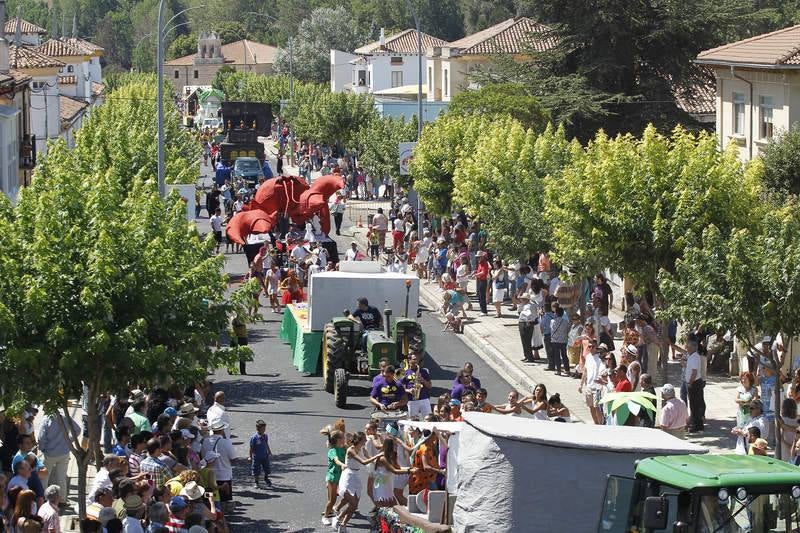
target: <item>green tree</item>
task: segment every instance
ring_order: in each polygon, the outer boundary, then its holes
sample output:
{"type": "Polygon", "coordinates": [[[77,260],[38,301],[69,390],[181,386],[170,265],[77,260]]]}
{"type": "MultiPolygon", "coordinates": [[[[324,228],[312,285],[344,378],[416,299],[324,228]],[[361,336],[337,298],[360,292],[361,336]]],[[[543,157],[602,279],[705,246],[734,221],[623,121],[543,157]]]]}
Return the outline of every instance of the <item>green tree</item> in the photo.
{"type": "Polygon", "coordinates": [[[357,133],[362,126],[370,123],[377,115],[372,98],[368,96],[343,93],[332,93],[328,91],[322,93],[312,101],[303,103],[295,100],[296,112],[289,118],[299,138],[332,144],[342,148],[351,148],[355,146],[357,133]]]}
{"type": "Polygon", "coordinates": [[[464,17],[465,29],[467,34],[471,34],[515,16],[516,10],[513,0],[460,0],[461,8],[464,17]]]}
{"type": "Polygon", "coordinates": [[[537,98],[529,94],[524,86],[518,84],[501,83],[486,85],[476,90],[469,90],[456,94],[447,110],[455,115],[464,114],[507,115],[520,122],[525,129],[532,129],[536,134],[544,131],[550,119],[549,114],[539,102],[537,98]]]}
{"type": "Polygon", "coordinates": [[[776,196],[776,198],[782,199],[790,195],[795,196],[800,195],[800,124],[795,123],[788,131],[782,132],[771,140],[764,150],[762,157],[764,165],[764,187],[767,192],[776,196]]]}
{"type": "Polygon", "coordinates": [[[759,164],[744,169],[733,147],[724,153],[719,152],[714,134],[703,133],[695,135],[677,127],[670,138],[660,134],[651,126],[646,129],[640,140],[628,135],[611,138],[600,132],[579,157],[574,157],[560,179],[550,176],[545,179],[546,200],[545,214],[553,231],[555,246],[554,257],[559,263],[569,265],[584,273],[597,272],[607,268],[630,277],[640,290],[658,291],[657,277],[660,270],[671,272],[687,245],[698,242],[705,227],[714,223],[725,235],[749,221],[759,198],[762,175],[759,164]]]}
{"type": "Polygon", "coordinates": [[[473,116],[460,116],[448,113],[433,122],[426,124],[414,153],[414,158],[409,167],[415,189],[430,212],[437,215],[449,215],[452,207],[453,182],[455,173],[462,158],[470,156],[479,137],[486,129],[490,121],[489,117],[473,116]]]}
{"type": "Polygon", "coordinates": [[[291,39],[291,62],[288,46],[280,51],[276,57],[275,68],[278,73],[287,74],[292,71],[295,77],[301,80],[324,83],[330,81],[330,50],[335,49],[349,52],[364,43],[364,34],[356,25],[347,9],[341,6],[334,8],[317,8],[300,23],[296,36],[291,39]]]}
{"type": "Polygon", "coordinates": [[[416,116],[409,123],[401,119],[386,117],[380,117],[376,114],[360,128],[355,140],[359,157],[358,162],[370,175],[381,177],[388,176],[395,180],[402,180],[399,171],[399,143],[416,140],[417,130],[416,116]]]}
{"type": "Polygon", "coordinates": [[[216,73],[212,82],[212,87],[221,91],[227,95],[226,89],[227,85],[227,79],[231,76],[236,73],[236,69],[229,65],[223,65],[216,73]]]}
{"type": "Polygon", "coordinates": [[[455,174],[453,200],[481,222],[492,238],[494,248],[504,257],[525,257],[537,251],[552,249],[552,230],[543,216],[544,206],[544,177],[549,176],[556,181],[575,155],[580,155],[581,149],[577,142],[570,143],[565,137],[563,127],[556,129],[550,126],[540,135],[507,116],[492,122],[476,143],[473,153],[459,161],[455,174]]]}
{"type": "Polygon", "coordinates": [[[167,50],[167,59],[170,60],[194,54],[197,50],[197,41],[198,37],[196,33],[189,33],[191,34],[179,35],[174,39],[167,50]]]}

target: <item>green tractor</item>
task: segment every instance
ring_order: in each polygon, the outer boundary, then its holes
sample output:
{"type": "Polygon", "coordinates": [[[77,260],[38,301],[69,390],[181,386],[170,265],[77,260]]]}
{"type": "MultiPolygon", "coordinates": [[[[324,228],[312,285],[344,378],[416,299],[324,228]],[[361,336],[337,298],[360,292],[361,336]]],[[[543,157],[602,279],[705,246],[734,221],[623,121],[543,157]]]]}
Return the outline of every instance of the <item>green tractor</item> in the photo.
{"type": "Polygon", "coordinates": [[[384,331],[367,331],[366,353],[361,352],[362,325],[348,318],[349,312],[345,311],[345,316],[335,317],[324,327],[322,343],[322,374],[326,392],[334,394],[335,405],[340,408],[346,407],[348,392],[348,380],[353,379],[361,379],[370,380],[378,374],[380,367],[380,359],[387,358],[390,365],[397,366],[401,358],[407,359],[409,353],[423,353],[425,344],[425,337],[419,324],[416,320],[401,317],[394,321],[391,320],[391,309],[384,309],[384,331]]]}

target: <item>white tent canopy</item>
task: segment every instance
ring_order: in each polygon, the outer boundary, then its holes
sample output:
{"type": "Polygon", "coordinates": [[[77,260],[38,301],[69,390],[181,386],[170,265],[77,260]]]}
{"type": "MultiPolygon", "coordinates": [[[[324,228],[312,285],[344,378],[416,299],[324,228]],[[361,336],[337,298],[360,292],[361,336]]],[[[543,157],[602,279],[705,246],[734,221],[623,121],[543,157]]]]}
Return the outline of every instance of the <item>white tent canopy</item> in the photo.
{"type": "Polygon", "coordinates": [[[607,475],[634,476],[635,460],[658,455],[677,455],[708,452],[705,448],[683,441],[659,430],[636,427],[571,424],[475,412],[469,412],[464,415],[465,422],[459,434],[458,466],[454,528],[460,532],[508,531],[545,532],[562,531],[567,523],[571,531],[591,531],[597,528],[607,475]]]}

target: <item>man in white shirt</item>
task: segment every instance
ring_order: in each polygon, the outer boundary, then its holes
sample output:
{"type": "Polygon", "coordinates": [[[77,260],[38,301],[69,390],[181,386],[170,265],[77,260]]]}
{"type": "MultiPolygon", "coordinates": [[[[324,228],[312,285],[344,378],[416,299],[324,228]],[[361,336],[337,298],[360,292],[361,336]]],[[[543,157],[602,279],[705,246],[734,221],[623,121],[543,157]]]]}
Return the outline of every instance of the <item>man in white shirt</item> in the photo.
{"type": "Polygon", "coordinates": [[[686,366],[684,370],[684,380],[687,385],[690,411],[689,424],[689,432],[701,432],[704,428],[702,417],[705,410],[705,404],[703,396],[703,385],[701,365],[701,358],[697,351],[698,346],[696,340],[686,340],[686,366]]]}
{"type": "Polygon", "coordinates": [[[681,439],[685,439],[685,428],[687,421],[687,408],[684,402],[680,399],[675,397],[675,390],[673,385],[667,383],[662,388],[661,393],[663,404],[661,414],[661,421],[658,427],[663,431],[671,434],[681,439]]]}
{"type": "Polygon", "coordinates": [[[218,207],[212,216],[211,215],[210,222],[211,227],[216,243],[216,249],[215,253],[219,253],[219,249],[222,241],[222,222],[221,211],[218,207]]]}
{"type": "Polygon", "coordinates": [[[384,213],[382,208],[378,208],[377,212],[372,221],[373,227],[378,234],[379,240],[380,251],[382,252],[384,248],[385,244],[385,239],[388,228],[388,219],[384,213]]]}
{"type": "Polygon", "coordinates": [[[599,425],[603,425],[605,421],[601,410],[598,403],[602,389],[602,385],[599,380],[603,365],[600,353],[609,351],[605,344],[598,346],[596,338],[589,340],[589,353],[586,358],[584,369],[579,387],[579,393],[583,393],[586,404],[589,407],[594,423],[599,425]]]}
{"type": "Polygon", "coordinates": [[[231,463],[236,457],[232,443],[225,435],[230,429],[226,423],[219,422],[210,425],[210,430],[214,433],[203,441],[203,446],[204,456],[215,474],[219,488],[220,495],[220,499],[223,503],[232,501],[232,467],[231,463]],[[218,456],[215,460],[211,460],[214,456],[218,456]]]}
{"type": "Polygon", "coordinates": [[[60,497],[60,488],[56,485],[49,485],[44,492],[45,502],[38,510],[37,514],[42,520],[42,527],[41,531],[44,533],[61,533],[60,520],[58,508],[60,497]]]}
{"type": "Polygon", "coordinates": [[[308,248],[308,243],[304,243],[293,248],[291,253],[291,257],[295,260],[297,264],[304,262],[307,257],[310,253],[310,251],[308,248]]]}
{"type": "Polygon", "coordinates": [[[354,240],[351,244],[351,248],[346,251],[345,256],[345,261],[356,261],[358,257],[358,251],[357,244],[354,240]]]}
{"type": "Polygon", "coordinates": [[[225,395],[223,391],[217,391],[214,397],[215,403],[207,410],[207,419],[209,426],[213,427],[215,425],[221,423],[226,425],[224,432],[226,438],[230,439],[230,416],[227,412],[224,406],[225,399],[225,395]]]}

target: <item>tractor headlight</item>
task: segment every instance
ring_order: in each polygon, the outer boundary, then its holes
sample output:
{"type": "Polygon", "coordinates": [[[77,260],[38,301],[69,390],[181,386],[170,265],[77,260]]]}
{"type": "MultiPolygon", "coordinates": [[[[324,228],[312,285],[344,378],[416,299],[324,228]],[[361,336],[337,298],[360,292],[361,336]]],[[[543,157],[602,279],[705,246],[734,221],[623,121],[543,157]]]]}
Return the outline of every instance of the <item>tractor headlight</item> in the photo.
{"type": "Polygon", "coordinates": [[[791,489],[791,494],[794,499],[800,499],[800,486],[793,486],[791,489]]]}
{"type": "Polygon", "coordinates": [[[739,501],[743,501],[746,500],[747,496],[747,492],[745,488],[744,487],[740,487],[736,489],[736,497],[739,501]]]}
{"type": "Polygon", "coordinates": [[[720,488],[718,492],[718,498],[719,502],[723,504],[727,502],[729,498],[729,493],[727,489],[725,488],[720,488]]]}

